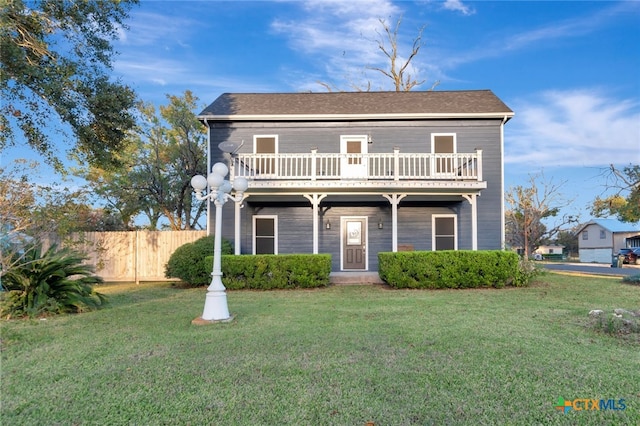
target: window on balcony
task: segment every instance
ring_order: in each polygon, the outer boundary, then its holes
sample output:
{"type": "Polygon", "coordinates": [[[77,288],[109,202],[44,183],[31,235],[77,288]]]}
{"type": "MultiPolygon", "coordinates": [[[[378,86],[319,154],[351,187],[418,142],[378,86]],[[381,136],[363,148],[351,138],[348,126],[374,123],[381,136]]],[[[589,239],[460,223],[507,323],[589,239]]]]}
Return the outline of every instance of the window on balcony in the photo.
{"type": "Polygon", "coordinates": [[[366,154],[368,150],[367,145],[367,135],[356,135],[352,136],[348,135],[343,135],[341,138],[341,152],[342,156],[341,167],[341,176],[344,178],[367,178],[367,163],[362,154],[366,154]]]}
{"type": "MultiPolygon", "coordinates": [[[[276,154],[278,151],[278,135],[256,135],[254,138],[254,154],[276,154]]],[[[257,174],[277,174],[275,156],[264,155],[266,156],[256,159],[256,163],[254,169],[257,174]]]]}
{"type": "Polygon", "coordinates": [[[453,214],[434,214],[432,217],[432,250],[457,250],[457,216],[453,214]]]}
{"type": "Polygon", "coordinates": [[[453,156],[446,154],[453,154],[457,152],[456,147],[456,133],[446,134],[433,133],[432,135],[431,146],[431,153],[436,154],[433,161],[435,162],[434,167],[435,173],[449,175],[455,173],[454,166],[453,156]]]}
{"type": "Polygon", "coordinates": [[[254,234],[253,254],[277,254],[277,216],[268,216],[253,216],[253,236],[254,234]]]}

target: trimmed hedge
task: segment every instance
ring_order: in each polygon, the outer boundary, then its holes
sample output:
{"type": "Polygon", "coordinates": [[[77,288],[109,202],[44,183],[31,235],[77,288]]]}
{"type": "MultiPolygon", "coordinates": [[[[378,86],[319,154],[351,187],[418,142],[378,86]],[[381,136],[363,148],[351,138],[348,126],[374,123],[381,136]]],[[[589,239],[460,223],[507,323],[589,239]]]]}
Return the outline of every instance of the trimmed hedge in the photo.
{"type": "MultiPolygon", "coordinates": [[[[211,280],[211,265],[208,272],[202,270],[202,261],[207,256],[213,256],[214,248],[214,235],[200,238],[193,242],[182,245],[176,249],[165,266],[165,278],[177,278],[190,285],[195,287],[209,284],[211,280]]],[[[227,240],[222,237],[221,251],[223,255],[233,253],[233,245],[227,240]]]]}
{"type": "Polygon", "coordinates": [[[517,286],[527,285],[530,279],[534,274],[521,266],[519,257],[516,253],[504,251],[460,251],[440,251],[384,252],[378,253],[379,267],[379,275],[389,285],[396,288],[426,288],[430,289],[451,288],[473,288],[488,287],[501,288],[508,285],[517,286]]]}
{"type": "MultiPolygon", "coordinates": [[[[323,287],[329,285],[329,277],[331,270],[331,254],[290,254],[286,255],[223,255],[221,259],[222,281],[226,288],[231,290],[248,289],[262,290],[323,287]]],[[[210,275],[212,268],[213,256],[207,256],[204,261],[204,269],[210,275]]]]}

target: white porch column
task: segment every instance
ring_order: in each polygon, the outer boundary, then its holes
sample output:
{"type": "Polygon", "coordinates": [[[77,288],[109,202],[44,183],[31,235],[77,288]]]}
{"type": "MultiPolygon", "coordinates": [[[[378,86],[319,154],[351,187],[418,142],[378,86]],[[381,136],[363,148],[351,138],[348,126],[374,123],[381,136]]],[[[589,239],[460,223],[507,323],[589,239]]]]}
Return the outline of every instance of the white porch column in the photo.
{"type": "Polygon", "coordinates": [[[234,203],[235,207],[234,218],[234,255],[240,255],[241,253],[241,221],[240,209],[244,206],[243,201],[249,196],[243,195],[241,202],[234,203]]]}
{"type": "Polygon", "coordinates": [[[399,202],[408,194],[382,194],[383,197],[387,199],[390,203],[392,208],[392,252],[397,252],[398,241],[397,240],[397,227],[398,223],[397,218],[397,209],[399,202]]]}
{"type": "Polygon", "coordinates": [[[472,250],[478,250],[477,233],[477,194],[463,194],[463,197],[470,203],[472,211],[472,250]]]}
{"type": "Polygon", "coordinates": [[[318,254],[318,229],[318,219],[319,205],[322,199],[323,199],[328,195],[324,194],[307,194],[302,195],[311,202],[312,206],[312,222],[313,226],[312,230],[313,238],[313,254],[318,254]]]}

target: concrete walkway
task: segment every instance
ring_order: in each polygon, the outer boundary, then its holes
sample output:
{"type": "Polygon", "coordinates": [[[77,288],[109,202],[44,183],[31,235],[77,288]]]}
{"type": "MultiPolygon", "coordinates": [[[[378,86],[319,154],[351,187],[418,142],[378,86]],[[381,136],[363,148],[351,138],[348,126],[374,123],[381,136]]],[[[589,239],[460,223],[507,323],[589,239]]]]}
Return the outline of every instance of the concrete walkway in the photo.
{"type": "Polygon", "coordinates": [[[330,277],[330,284],[382,284],[383,282],[380,278],[377,271],[372,272],[368,271],[356,271],[352,272],[331,272],[330,277]]]}

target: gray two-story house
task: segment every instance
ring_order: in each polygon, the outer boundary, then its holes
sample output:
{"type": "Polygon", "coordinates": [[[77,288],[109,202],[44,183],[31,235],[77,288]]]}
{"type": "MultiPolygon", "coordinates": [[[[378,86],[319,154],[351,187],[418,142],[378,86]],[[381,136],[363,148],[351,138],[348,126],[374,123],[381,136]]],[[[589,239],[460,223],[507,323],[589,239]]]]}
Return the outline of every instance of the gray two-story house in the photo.
{"type": "MultiPolygon", "coordinates": [[[[209,131],[209,166],[223,160],[229,167],[229,181],[240,175],[248,179],[249,187],[241,204],[227,203],[223,209],[223,237],[233,241],[237,254],[331,253],[333,271],[377,271],[377,252],[407,250],[501,249],[504,245],[503,178],[504,125],[515,114],[490,90],[471,91],[373,92],[222,94],[198,116],[209,131]]],[[[214,215],[209,215],[208,229],[214,230],[214,215]]]]}

